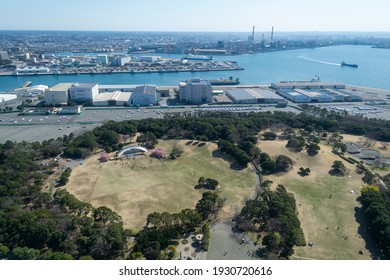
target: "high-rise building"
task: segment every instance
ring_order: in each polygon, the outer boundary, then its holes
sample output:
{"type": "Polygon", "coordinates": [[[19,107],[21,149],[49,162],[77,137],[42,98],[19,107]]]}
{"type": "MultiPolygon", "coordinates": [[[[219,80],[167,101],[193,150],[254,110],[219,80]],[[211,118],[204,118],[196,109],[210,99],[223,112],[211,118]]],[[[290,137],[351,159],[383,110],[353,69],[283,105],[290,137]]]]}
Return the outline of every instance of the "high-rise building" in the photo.
{"type": "Polygon", "coordinates": [[[191,80],[179,83],[179,96],[180,102],[190,104],[199,104],[208,103],[212,101],[212,87],[209,81],[205,80],[195,79],[191,79],[191,80]]]}

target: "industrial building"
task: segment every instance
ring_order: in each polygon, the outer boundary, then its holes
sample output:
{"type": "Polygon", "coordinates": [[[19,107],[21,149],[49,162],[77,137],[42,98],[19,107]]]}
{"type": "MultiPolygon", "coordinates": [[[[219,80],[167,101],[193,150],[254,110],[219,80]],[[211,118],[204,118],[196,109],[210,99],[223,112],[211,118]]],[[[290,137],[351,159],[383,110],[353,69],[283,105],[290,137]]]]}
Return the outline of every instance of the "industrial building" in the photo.
{"type": "Polygon", "coordinates": [[[126,106],[130,105],[131,101],[131,97],[132,93],[128,92],[115,91],[113,92],[107,92],[101,93],[97,96],[94,98],[93,102],[92,102],[94,106],[126,106]]]}
{"type": "Polygon", "coordinates": [[[271,83],[271,88],[277,90],[284,90],[303,89],[309,90],[322,89],[345,89],[345,84],[334,82],[323,82],[316,80],[314,81],[284,81],[276,83],[271,83]]]}
{"type": "Polygon", "coordinates": [[[44,100],[46,104],[53,104],[51,105],[60,104],[67,104],[69,100],[69,90],[72,86],[72,83],[60,83],[44,91],[44,100]]]}
{"type": "Polygon", "coordinates": [[[330,96],[318,92],[312,91],[308,91],[300,89],[296,89],[292,90],[279,90],[277,93],[288,100],[289,100],[295,103],[320,103],[333,102],[334,99],[330,96]]]}
{"type": "Polygon", "coordinates": [[[181,103],[193,104],[197,104],[210,103],[212,100],[212,87],[209,81],[205,80],[195,79],[191,79],[191,80],[179,83],[179,99],[181,103]]]}
{"type": "Polygon", "coordinates": [[[342,90],[325,89],[319,90],[308,90],[298,89],[290,90],[286,89],[284,90],[278,90],[277,93],[283,97],[295,103],[319,103],[342,102],[358,102],[363,100],[359,96],[353,95],[342,90]]]}
{"type": "Polygon", "coordinates": [[[110,92],[118,91],[125,92],[134,92],[134,91],[137,86],[135,85],[99,85],[99,93],[110,92]]]}
{"type": "Polygon", "coordinates": [[[73,83],[69,90],[70,99],[73,101],[78,102],[91,102],[98,96],[99,92],[98,84],[96,83],[73,83]]]}
{"type": "Polygon", "coordinates": [[[278,95],[274,92],[268,89],[257,88],[251,89],[246,89],[236,89],[228,90],[226,93],[229,98],[233,100],[234,103],[243,104],[257,104],[276,103],[285,101],[285,99],[278,95]]]}
{"type": "Polygon", "coordinates": [[[296,103],[318,103],[341,102],[355,102],[362,101],[362,98],[354,94],[353,92],[346,90],[346,85],[341,83],[323,82],[316,80],[314,81],[282,82],[276,83],[272,83],[271,86],[272,89],[276,90],[276,93],[289,100],[296,103]]]}
{"type": "Polygon", "coordinates": [[[127,63],[131,62],[131,56],[110,56],[109,58],[111,65],[116,66],[123,66],[127,63]]]}
{"type": "Polygon", "coordinates": [[[205,55],[226,55],[227,53],[227,51],[226,50],[216,49],[202,49],[196,48],[198,49],[192,49],[192,53],[196,54],[205,55]]]}
{"type": "Polygon", "coordinates": [[[104,54],[100,54],[99,56],[98,54],[96,58],[98,63],[102,65],[107,65],[108,63],[108,55],[104,54]]]}
{"type": "Polygon", "coordinates": [[[12,74],[15,75],[23,75],[28,74],[26,75],[37,74],[42,74],[47,73],[49,72],[49,68],[45,67],[33,67],[29,66],[29,67],[22,68],[18,68],[14,70],[12,74]]]}
{"type": "Polygon", "coordinates": [[[5,61],[11,60],[10,59],[9,55],[7,51],[0,51],[0,62],[5,61]]]}
{"type": "Polygon", "coordinates": [[[83,106],[64,106],[66,107],[61,107],[57,112],[58,115],[76,115],[81,114],[81,107],[83,106]]]}
{"type": "Polygon", "coordinates": [[[146,106],[153,105],[157,104],[160,98],[160,94],[156,91],[156,86],[152,85],[143,85],[145,86],[140,86],[136,87],[134,92],[131,97],[131,103],[135,106],[146,106]]]}
{"type": "Polygon", "coordinates": [[[156,62],[160,60],[161,58],[161,56],[142,56],[138,59],[141,61],[148,62],[156,62]]]}
{"type": "Polygon", "coordinates": [[[17,95],[13,94],[0,94],[0,103],[9,101],[17,98],[17,95]]]}

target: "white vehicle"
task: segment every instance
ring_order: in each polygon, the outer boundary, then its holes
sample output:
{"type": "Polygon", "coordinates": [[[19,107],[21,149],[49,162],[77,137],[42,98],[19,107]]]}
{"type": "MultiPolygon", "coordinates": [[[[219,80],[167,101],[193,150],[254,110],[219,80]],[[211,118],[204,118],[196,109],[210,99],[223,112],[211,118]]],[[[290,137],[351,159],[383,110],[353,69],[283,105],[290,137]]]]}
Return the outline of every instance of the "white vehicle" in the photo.
{"type": "Polygon", "coordinates": [[[60,127],[59,126],[58,130],[62,130],[64,128],[60,127]]]}

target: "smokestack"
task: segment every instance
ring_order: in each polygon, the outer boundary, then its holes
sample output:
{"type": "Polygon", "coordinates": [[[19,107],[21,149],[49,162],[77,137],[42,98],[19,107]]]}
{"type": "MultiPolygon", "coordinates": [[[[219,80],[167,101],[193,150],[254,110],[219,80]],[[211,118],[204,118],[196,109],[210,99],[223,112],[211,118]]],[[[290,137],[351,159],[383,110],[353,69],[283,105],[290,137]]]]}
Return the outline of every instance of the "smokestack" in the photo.
{"type": "Polygon", "coordinates": [[[255,26],[253,26],[252,37],[253,41],[254,40],[255,26]]]}
{"type": "Polygon", "coordinates": [[[274,26],[272,26],[271,39],[271,43],[273,40],[274,30],[274,26]]]}

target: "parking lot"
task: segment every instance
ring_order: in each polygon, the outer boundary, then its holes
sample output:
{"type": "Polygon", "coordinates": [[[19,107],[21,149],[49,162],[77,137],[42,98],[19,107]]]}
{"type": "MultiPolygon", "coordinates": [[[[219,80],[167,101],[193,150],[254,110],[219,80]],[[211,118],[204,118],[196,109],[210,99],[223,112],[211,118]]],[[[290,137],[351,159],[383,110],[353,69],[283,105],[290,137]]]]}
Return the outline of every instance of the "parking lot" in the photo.
{"type": "Polygon", "coordinates": [[[390,105],[369,105],[361,103],[351,103],[347,104],[343,103],[333,104],[319,105],[321,107],[338,112],[345,112],[349,115],[359,116],[371,118],[379,118],[383,119],[390,120],[390,105]]]}
{"type": "Polygon", "coordinates": [[[237,107],[233,106],[219,107],[206,107],[208,106],[192,107],[191,106],[180,108],[165,108],[161,109],[145,108],[133,108],[129,109],[123,108],[87,108],[79,115],[40,115],[18,116],[18,113],[14,113],[0,114],[0,144],[8,140],[20,142],[21,141],[41,141],[59,137],[65,134],[73,133],[77,135],[81,133],[92,129],[109,120],[119,121],[128,120],[135,120],[149,118],[164,118],[164,114],[175,112],[207,111],[212,112],[222,111],[227,112],[255,112],[276,111],[274,110],[300,112],[293,108],[276,108],[272,106],[258,107],[260,106],[237,107]]]}

